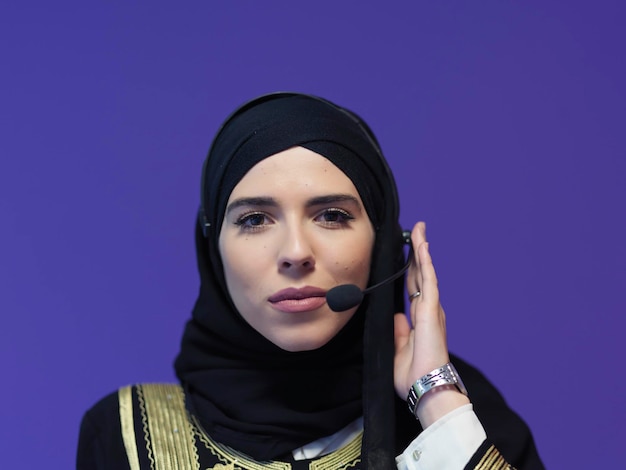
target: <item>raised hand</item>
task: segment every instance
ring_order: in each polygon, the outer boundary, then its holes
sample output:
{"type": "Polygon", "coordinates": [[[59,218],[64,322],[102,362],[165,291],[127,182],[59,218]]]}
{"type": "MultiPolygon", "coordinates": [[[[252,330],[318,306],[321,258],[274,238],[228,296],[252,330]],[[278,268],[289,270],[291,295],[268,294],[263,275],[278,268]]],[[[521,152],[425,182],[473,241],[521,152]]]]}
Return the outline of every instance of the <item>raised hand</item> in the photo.
{"type": "MultiPolygon", "coordinates": [[[[425,235],[426,228],[424,222],[418,222],[413,229],[411,234],[414,250],[414,259],[407,275],[407,290],[409,295],[421,292],[412,298],[410,304],[410,324],[405,313],[395,314],[395,345],[394,382],[396,391],[401,398],[406,399],[410,388],[415,381],[429,372],[449,362],[446,334],[446,320],[444,311],[440,303],[437,279],[425,235]]],[[[442,386],[426,393],[418,403],[417,414],[424,428],[448,412],[469,402],[466,396],[462,395],[454,386],[442,386]]]]}

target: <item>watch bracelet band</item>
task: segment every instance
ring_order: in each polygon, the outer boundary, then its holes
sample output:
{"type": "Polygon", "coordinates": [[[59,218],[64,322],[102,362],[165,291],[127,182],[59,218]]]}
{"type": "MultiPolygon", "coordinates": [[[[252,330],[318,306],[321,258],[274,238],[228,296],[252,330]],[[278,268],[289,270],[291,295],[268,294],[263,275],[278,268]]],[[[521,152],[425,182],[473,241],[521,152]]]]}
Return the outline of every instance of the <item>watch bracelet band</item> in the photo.
{"type": "Polygon", "coordinates": [[[422,396],[435,388],[446,385],[455,385],[459,391],[467,396],[467,391],[456,370],[450,362],[445,365],[430,372],[421,377],[411,386],[407,399],[408,408],[417,420],[417,406],[422,396]]]}

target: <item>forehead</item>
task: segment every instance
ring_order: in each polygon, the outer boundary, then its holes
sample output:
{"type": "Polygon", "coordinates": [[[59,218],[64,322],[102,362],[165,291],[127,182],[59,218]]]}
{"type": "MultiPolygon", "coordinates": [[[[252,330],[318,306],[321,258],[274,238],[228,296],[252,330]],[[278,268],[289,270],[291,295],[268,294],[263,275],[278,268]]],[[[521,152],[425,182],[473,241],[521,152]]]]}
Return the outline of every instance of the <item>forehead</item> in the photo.
{"type": "Polygon", "coordinates": [[[252,167],[233,189],[229,199],[276,191],[281,191],[294,194],[301,192],[315,194],[323,192],[335,192],[349,193],[358,197],[358,193],[352,181],[336,166],[326,158],[310,150],[300,147],[294,147],[273,155],[261,161],[252,167]]]}

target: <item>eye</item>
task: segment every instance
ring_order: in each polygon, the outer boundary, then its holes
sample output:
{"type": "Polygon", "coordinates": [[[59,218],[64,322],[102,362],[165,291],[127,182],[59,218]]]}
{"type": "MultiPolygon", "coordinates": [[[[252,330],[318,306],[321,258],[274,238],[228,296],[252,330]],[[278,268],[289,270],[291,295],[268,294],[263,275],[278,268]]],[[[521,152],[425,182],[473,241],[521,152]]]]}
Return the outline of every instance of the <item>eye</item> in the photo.
{"type": "Polygon", "coordinates": [[[341,227],[347,225],[349,221],[355,218],[348,212],[342,209],[336,208],[329,208],[324,210],[316,216],[315,220],[320,223],[324,225],[328,226],[332,228],[337,227],[341,227]]]}
{"type": "Polygon", "coordinates": [[[261,212],[254,212],[250,213],[247,213],[240,216],[237,219],[234,223],[238,226],[244,231],[257,231],[263,229],[263,227],[272,223],[271,219],[265,214],[261,212]]]}

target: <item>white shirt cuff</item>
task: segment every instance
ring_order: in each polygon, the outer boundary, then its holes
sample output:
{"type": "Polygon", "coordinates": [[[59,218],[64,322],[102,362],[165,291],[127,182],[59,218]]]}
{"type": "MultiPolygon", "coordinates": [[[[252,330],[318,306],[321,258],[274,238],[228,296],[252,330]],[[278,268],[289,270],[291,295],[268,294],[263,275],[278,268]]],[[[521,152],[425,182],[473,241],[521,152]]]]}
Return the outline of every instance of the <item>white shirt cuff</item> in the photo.
{"type": "Polygon", "coordinates": [[[397,466],[399,470],[422,470],[429,469],[454,470],[463,469],[487,436],[482,425],[473,411],[472,404],[467,404],[456,409],[440,418],[420,434],[405,450],[400,456],[396,457],[397,466]]]}

